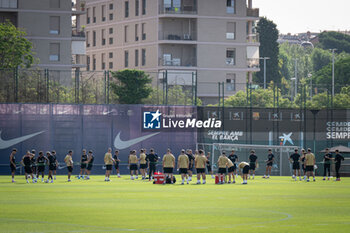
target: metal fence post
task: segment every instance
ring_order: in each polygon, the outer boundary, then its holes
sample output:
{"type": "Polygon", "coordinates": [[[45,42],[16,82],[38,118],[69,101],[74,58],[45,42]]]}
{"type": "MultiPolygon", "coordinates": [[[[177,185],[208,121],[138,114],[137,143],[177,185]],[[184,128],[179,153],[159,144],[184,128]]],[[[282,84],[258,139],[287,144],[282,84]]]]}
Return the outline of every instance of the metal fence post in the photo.
{"type": "Polygon", "coordinates": [[[219,81],[218,84],[218,107],[220,107],[221,103],[221,89],[220,86],[221,88],[221,84],[219,81]]]}
{"type": "Polygon", "coordinates": [[[110,85],[110,72],[108,69],[107,74],[107,104],[109,104],[109,99],[110,85]]]}
{"type": "Polygon", "coordinates": [[[165,94],[165,99],[166,97],[165,101],[166,99],[165,105],[168,105],[168,72],[166,69],[165,74],[166,84],[165,89],[166,93],[165,94]]]}
{"type": "Polygon", "coordinates": [[[49,87],[50,89],[49,82],[49,70],[47,69],[45,69],[44,74],[45,74],[46,88],[46,103],[49,103],[49,87]]]}
{"type": "Polygon", "coordinates": [[[223,108],[225,105],[224,100],[225,102],[224,91],[224,82],[222,82],[222,104],[223,108]]]}
{"type": "Polygon", "coordinates": [[[106,71],[104,71],[104,103],[107,104],[107,82],[106,71]]]}
{"type": "Polygon", "coordinates": [[[15,86],[14,91],[14,100],[17,104],[18,102],[18,68],[17,66],[14,70],[14,82],[15,86]]]}
{"type": "Polygon", "coordinates": [[[78,105],[79,101],[79,70],[76,69],[75,72],[75,103],[77,103],[78,105]]]}
{"type": "Polygon", "coordinates": [[[196,70],[195,77],[195,106],[197,106],[197,98],[198,84],[198,74],[196,70]]]}

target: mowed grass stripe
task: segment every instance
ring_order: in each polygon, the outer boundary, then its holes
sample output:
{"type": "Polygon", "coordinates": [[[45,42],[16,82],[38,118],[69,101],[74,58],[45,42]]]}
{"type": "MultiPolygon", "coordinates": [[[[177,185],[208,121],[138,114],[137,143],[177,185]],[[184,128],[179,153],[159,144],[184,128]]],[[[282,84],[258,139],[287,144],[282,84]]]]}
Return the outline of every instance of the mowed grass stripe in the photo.
{"type": "Polygon", "coordinates": [[[0,176],[0,232],[159,232],[308,232],[350,232],[350,178],[343,178],[341,182],[323,181],[318,177],[316,182],[292,181],[290,177],[273,177],[269,179],[264,179],[257,177],[253,180],[248,180],[248,185],[241,185],[241,177],[236,184],[215,185],[214,180],[208,177],[208,183],[204,185],[195,185],[195,180],[189,185],[179,185],[179,176],[175,185],[154,185],[147,181],[137,180],[131,181],[127,175],[120,178],[113,177],[111,182],[104,182],[104,176],[92,176],[90,180],[81,180],[75,179],[70,183],[66,182],[66,176],[58,176],[55,183],[26,184],[23,176],[16,177],[17,183],[11,184],[9,176],[0,176]]]}

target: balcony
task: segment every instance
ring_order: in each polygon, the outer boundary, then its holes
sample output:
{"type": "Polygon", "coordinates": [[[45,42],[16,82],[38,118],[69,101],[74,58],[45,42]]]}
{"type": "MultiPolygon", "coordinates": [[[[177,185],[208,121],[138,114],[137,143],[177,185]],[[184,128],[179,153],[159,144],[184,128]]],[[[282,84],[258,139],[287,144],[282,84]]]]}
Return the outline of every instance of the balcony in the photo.
{"type": "Polygon", "coordinates": [[[259,43],[259,34],[251,34],[247,35],[247,39],[246,37],[248,43],[259,43]]]}
{"type": "Polygon", "coordinates": [[[181,1],[167,0],[162,0],[159,6],[159,13],[162,14],[197,14],[196,0],[185,0],[181,1]]]}
{"type": "Polygon", "coordinates": [[[85,41],[85,36],[86,38],[85,32],[81,30],[73,29],[72,32],[72,40],[85,41]]]}
{"type": "Polygon", "coordinates": [[[168,40],[173,41],[170,43],[175,43],[179,42],[182,43],[186,43],[197,40],[197,21],[196,19],[174,18],[163,18],[159,23],[159,40],[168,40]]]}
{"type": "Polygon", "coordinates": [[[19,8],[18,7],[18,5],[17,0],[0,0],[0,8],[15,9],[19,8]]]}
{"type": "Polygon", "coordinates": [[[182,67],[196,67],[196,60],[198,60],[194,57],[173,58],[170,57],[172,56],[167,56],[170,54],[163,54],[163,58],[159,58],[159,66],[164,66],[177,67],[175,66],[182,67]]]}
{"type": "Polygon", "coordinates": [[[84,55],[72,55],[72,67],[75,68],[83,68],[87,66],[86,61],[86,56],[84,55]]]}
{"type": "Polygon", "coordinates": [[[247,67],[250,68],[259,69],[259,58],[249,58],[251,59],[247,59],[247,67]]]}
{"type": "Polygon", "coordinates": [[[259,9],[257,8],[247,8],[247,16],[250,17],[259,17],[259,9]]]}
{"type": "Polygon", "coordinates": [[[85,4],[81,3],[79,7],[76,3],[72,2],[72,15],[81,15],[86,13],[85,6],[85,4]]]}

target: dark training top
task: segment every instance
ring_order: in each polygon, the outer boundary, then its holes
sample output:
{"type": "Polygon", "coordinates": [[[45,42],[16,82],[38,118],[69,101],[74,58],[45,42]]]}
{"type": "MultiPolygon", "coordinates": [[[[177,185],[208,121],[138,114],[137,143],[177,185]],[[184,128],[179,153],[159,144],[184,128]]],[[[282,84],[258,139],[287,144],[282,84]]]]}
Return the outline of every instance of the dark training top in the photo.
{"type": "Polygon", "coordinates": [[[31,158],[27,156],[26,155],[23,159],[23,162],[25,166],[30,167],[31,165],[31,158]]]}
{"type": "Polygon", "coordinates": [[[151,153],[146,156],[146,160],[150,162],[151,163],[156,163],[158,160],[158,155],[157,154],[153,154],[151,153]]]}
{"type": "Polygon", "coordinates": [[[56,158],[54,156],[50,155],[49,157],[48,155],[49,165],[56,165],[56,158]]]}
{"type": "Polygon", "coordinates": [[[35,155],[31,158],[31,160],[32,166],[36,166],[35,161],[36,160],[35,155]]]}
{"type": "Polygon", "coordinates": [[[81,162],[86,162],[87,160],[87,155],[85,154],[86,155],[82,155],[81,160],[81,162]]]}
{"type": "Polygon", "coordinates": [[[290,156],[290,157],[293,161],[293,163],[298,163],[301,156],[299,155],[301,154],[295,153],[290,156]]]}
{"type": "Polygon", "coordinates": [[[43,156],[39,156],[37,159],[38,166],[45,166],[45,157],[43,156]]]}
{"type": "Polygon", "coordinates": [[[346,159],[340,154],[336,154],[335,157],[336,165],[341,165],[341,161],[344,161],[346,159]]]}
{"type": "Polygon", "coordinates": [[[239,157],[235,154],[232,155],[231,153],[228,157],[232,162],[233,163],[235,163],[238,158],[239,157]]]}
{"type": "Polygon", "coordinates": [[[14,163],[16,163],[14,154],[12,157],[12,163],[16,164],[14,163]]]}
{"type": "MultiPolygon", "coordinates": [[[[92,155],[90,156],[91,158],[88,164],[91,164],[89,165],[93,164],[94,160],[94,156],[92,155]]],[[[116,162],[117,162],[117,161],[116,160],[116,162]]]]}
{"type": "Polygon", "coordinates": [[[268,161],[272,161],[274,157],[274,155],[272,154],[268,154],[268,161]]]}
{"type": "Polygon", "coordinates": [[[251,154],[249,157],[250,162],[255,163],[258,157],[254,154],[251,154]]]}
{"type": "Polygon", "coordinates": [[[325,164],[330,164],[330,159],[331,157],[332,159],[332,154],[330,153],[328,153],[324,155],[324,160],[325,164]],[[329,158],[326,158],[326,156],[329,157],[329,158]]]}

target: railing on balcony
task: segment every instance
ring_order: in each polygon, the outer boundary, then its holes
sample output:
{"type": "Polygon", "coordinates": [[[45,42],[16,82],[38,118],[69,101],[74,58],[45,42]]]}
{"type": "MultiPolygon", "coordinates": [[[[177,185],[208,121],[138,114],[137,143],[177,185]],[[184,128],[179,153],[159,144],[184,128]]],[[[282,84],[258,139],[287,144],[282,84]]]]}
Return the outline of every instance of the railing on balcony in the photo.
{"type": "Polygon", "coordinates": [[[72,30],[72,37],[76,37],[83,38],[85,37],[85,32],[80,30],[72,30]]]}
{"type": "Polygon", "coordinates": [[[17,0],[0,0],[0,8],[6,8],[17,9],[18,7],[18,5],[17,0]]]}
{"type": "Polygon", "coordinates": [[[173,7],[161,7],[160,5],[159,12],[161,14],[197,14],[197,10],[195,6],[187,5],[189,6],[173,7]]]}
{"type": "Polygon", "coordinates": [[[161,40],[180,40],[191,41],[196,40],[196,36],[193,32],[192,34],[190,33],[160,33],[159,38],[161,40]]]}
{"type": "Polygon", "coordinates": [[[247,67],[250,68],[259,68],[259,60],[260,62],[259,58],[249,58],[251,59],[247,59],[247,67]]]}
{"type": "Polygon", "coordinates": [[[247,42],[256,43],[260,42],[259,41],[259,34],[257,33],[255,34],[248,34],[247,37],[247,42]]]}
{"type": "Polygon", "coordinates": [[[252,17],[259,17],[259,8],[247,8],[247,16],[252,17]]]}
{"type": "Polygon", "coordinates": [[[176,66],[191,67],[195,67],[196,65],[196,60],[198,60],[194,57],[190,57],[186,58],[175,58],[169,59],[159,58],[159,66],[176,66]]]}

